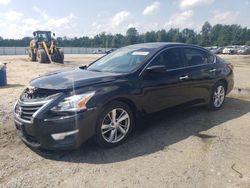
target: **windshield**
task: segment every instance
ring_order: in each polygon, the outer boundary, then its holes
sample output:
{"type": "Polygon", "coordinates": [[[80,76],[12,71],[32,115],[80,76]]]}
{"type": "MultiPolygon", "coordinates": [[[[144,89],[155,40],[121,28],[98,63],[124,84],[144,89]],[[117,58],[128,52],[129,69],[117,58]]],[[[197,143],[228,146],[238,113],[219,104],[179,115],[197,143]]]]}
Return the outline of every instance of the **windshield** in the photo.
{"type": "Polygon", "coordinates": [[[98,60],[87,68],[87,70],[93,71],[104,72],[125,73],[127,73],[137,69],[145,60],[151,53],[153,49],[138,49],[126,47],[117,50],[114,52],[109,54],[98,60]]]}
{"type": "Polygon", "coordinates": [[[39,35],[36,36],[37,41],[41,42],[42,41],[46,41],[46,42],[50,41],[51,35],[50,33],[45,32],[41,32],[37,34],[39,35]]]}

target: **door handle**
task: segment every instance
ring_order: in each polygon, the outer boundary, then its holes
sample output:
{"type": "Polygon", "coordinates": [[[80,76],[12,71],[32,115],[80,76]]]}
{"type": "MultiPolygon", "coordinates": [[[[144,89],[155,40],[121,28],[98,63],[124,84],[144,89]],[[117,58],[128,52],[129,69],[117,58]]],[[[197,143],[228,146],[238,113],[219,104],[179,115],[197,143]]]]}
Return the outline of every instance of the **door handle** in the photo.
{"type": "Polygon", "coordinates": [[[216,71],[216,70],[217,69],[213,68],[208,71],[211,73],[212,73],[216,71]]]}
{"type": "Polygon", "coordinates": [[[179,76],[179,80],[185,80],[189,78],[189,76],[188,75],[184,75],[180,77],[179,76]]]}

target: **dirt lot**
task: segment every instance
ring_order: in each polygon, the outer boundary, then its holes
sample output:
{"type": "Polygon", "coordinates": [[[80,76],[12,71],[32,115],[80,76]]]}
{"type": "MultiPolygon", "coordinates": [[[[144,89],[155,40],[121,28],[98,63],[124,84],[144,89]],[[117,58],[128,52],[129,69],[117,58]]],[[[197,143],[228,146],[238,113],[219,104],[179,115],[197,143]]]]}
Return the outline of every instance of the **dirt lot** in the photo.
{"type": "Polygon", "coordinates": [[[46,72],[87,63],[98,57],[91,55],[75,56],[71,55],[66,58],[66,65],[53,65],[33,63],[28,62],[25,56],[0,57],[0,61],[8,63],[8,86],[0,89],[0,187],[182,187],[250,187],[250,67],[250,56],[222,56],[235,64],[235,90],[228,96],[224,108],[215,112],[210,112],[201,107],[175,112],[163,112],[149,118],[144,129],[136,130],[125,144],[116,148],[105,150],[99,148],[91,142],[84,145],[76,151],[58,152],[48,155],[41,155],[33,151],[22,143],[15,133],[11,111],[15,101],[29,80],[46,72]]]}

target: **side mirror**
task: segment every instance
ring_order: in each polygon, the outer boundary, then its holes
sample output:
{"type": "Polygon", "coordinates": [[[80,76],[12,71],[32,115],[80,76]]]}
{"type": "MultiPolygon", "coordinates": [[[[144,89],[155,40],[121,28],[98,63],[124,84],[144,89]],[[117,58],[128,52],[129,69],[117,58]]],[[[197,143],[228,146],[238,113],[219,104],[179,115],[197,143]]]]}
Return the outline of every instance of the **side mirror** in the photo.
{"type": "Polygon", "coordinates": [[[146,72],[151,73],[165,73],[166,72],[166,68],[165,65],[156,65],[148,67],[147,66],[146,72]]]}
{"type": "Polygon", "coordinates": [[[55,37],[55,33],[53,33],[53,37],[55,37]]]}
{"type": "Polygon", "coordinates": [[[36,33],[34,31],[33,34],[34,38],[36,35],[36,33]]]}
{"type": "Polygon", "coordinates": [[[88,66],[84,65],[79,68],[84,70],[88,68],[86,67],[88,66]]]}

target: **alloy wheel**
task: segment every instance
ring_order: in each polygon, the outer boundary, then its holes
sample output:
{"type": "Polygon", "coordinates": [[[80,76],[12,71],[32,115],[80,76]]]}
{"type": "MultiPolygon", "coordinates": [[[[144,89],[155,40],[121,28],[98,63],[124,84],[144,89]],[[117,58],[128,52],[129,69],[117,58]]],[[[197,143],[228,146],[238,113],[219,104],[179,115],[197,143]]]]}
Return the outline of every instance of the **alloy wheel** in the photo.
{"type": "Polygon", "coordinates": [[[215,107],[218,108],[223,104],[225,97],[225,90],[223,86],[221,85],[220,85],[215,89],[213,97],[213,102],[215,107]]]}
{"type": "Polygon", "coordinates": [[[116,143],[120,141],[125,137],[129,130],[130,126],[130,118],[128,112],[121,108],[116,108],[112,110],[104,117],[104,118],[102,122],[101,129],[102,136],[107,142],[112,143],[116,143]]]}

